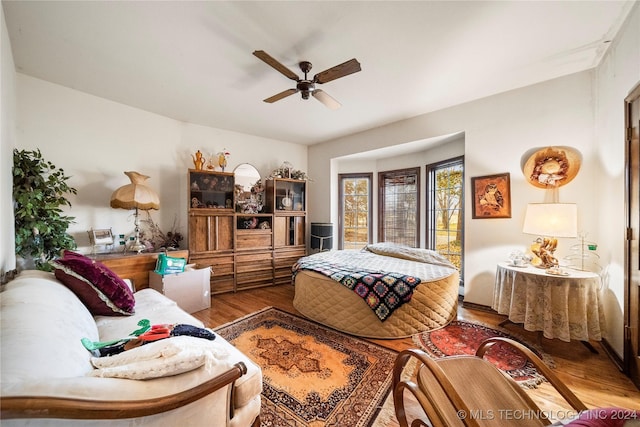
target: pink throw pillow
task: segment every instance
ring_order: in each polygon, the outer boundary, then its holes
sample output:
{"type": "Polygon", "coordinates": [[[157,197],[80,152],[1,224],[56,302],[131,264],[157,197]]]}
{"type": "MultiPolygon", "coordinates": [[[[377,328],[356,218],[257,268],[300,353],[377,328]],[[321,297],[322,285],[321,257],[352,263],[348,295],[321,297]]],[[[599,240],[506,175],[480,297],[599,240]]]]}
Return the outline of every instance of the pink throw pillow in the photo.
{"type": "Polygon", "coordinates": [[[623,427],[627,420],[637,420],[638,416],[638,411],[614,407],[606,407],[588,410],[581,413],[578,418],[565,425],[565,427],[623,427]]]}

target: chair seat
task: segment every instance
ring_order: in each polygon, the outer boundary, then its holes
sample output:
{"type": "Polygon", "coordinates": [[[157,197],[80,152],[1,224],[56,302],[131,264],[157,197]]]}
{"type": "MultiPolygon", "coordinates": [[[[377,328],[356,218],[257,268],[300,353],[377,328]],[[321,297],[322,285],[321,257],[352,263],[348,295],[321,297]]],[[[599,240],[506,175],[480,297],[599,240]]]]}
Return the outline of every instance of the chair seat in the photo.
{"type": "Polygon", "coordinates": [[[424,365],[420,368],[417,377],[418,384],[421,390],[429,390],[443,408],[442,412],[448,426],[464,426],[461,418],[475,418],[480,425],[496,427],[503,426],[513,426],[515,422],[520,427],[536,427],[550,425],[549,421],[515,381],[506,376],[493,365],[480,358],[462,356],[446,358],[436,361],[437,365],[441,368],[454,388],[468,407],[469,413],[462,413],[451,404],[443,389],[430,371],[424,365]]]}

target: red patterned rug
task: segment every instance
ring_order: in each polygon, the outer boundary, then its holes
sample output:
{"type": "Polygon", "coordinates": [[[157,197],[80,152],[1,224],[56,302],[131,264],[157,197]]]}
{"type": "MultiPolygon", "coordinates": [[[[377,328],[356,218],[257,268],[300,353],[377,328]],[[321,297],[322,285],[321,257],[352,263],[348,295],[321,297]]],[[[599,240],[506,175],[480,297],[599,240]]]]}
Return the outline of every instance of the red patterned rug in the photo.
{"type": "Polygon", "coordinates": [[[287,426],[306,427],[339,426],[360,427],[371,426],[391,388],[391,373],[397,353],[373,343],[341,333],[300,317],[272,308],[268,308],[219,327],[216,331],[259,365],[263,372],[263,397],[260,417],[262,426],[283,427],[287,426]]]}
{"type": "MultiPolygon", "coordinates": [[[[539,356],[548,365],[553,366],[553,362],[549,356],[536,346],[508,333],[479,324],[465,321],[455,320],[443,328],[414,335],[412,340],[430,356],[435,359],[457,355],[473,355],[483,340],[492,337],[503,337],[510,338],[526,346],[539,356]]],[[[498,343],[490,348],[485,355],[485,358],[510,376],[523,387],[530,388],[534,387],[546,380],[527,359],[518,351],[504,344],[498,343]]]]}

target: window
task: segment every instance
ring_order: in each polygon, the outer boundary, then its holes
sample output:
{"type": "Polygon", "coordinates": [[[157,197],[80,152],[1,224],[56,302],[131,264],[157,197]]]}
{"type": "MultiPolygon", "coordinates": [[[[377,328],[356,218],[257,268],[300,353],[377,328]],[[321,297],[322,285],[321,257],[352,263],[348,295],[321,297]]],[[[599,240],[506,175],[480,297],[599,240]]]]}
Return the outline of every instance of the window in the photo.
{"type": "Polygon", "coordinates": [[[340,200],[339,249],[359,249],[371,242],[371,208],[372,202],[371,193],[372,173],[363,173],[361,174],[339,174],[339,181],[340,185],[339,194],[340,200]]]}
{"type": "Polygon", "coordinates": [[[411,168],[379,173],[379,235],[378,240],[382,242],[393,242],[419,248],[419,198],[420,168],[411,168]]]}
{"type": "Polygon", "coordinates": [[[427,248],[436,250],[450,260],[458,268],[462,282],[463,235],[464,225],[463,205],[464,159],[462,156],[441,162],[427,165],[427,236],[427,248]]]}

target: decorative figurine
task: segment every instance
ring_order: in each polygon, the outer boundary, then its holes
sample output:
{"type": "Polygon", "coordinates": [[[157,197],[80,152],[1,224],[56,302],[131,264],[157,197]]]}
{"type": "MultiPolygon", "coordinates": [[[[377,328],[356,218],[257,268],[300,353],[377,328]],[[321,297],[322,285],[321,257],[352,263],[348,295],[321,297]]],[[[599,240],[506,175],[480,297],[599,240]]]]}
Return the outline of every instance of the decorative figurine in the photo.
{"type": "Polygon", "coordinates": [[[227,157],[231,154],[225,149],[217,154],[218,158],[218,164],[221,168],[221,169],[223,173],[227,165],[227,157]]]}
{"type": "Polygon", "coordinates": [[[263,221],[259,223],[259,228],[265,230],[269,229],[271,228],[269,222],[267,221],[263,221]]]}
{"type": "Polygon", "coordinates": [[[202,153],[198,150],[195,154],[195,156],[192,155],[193,160],[195,167],[196,170],[202,170],[205,160],[202,155],[202,153]]]}
{"type": "Polygon", "coordinates": [[[211,171],[215,170],[215,165],[214,167],[213,161],[214,155],[212,154],[210,158],[208,160],[206,166],[207,169],[211,171]]]}

